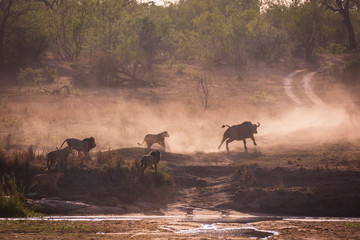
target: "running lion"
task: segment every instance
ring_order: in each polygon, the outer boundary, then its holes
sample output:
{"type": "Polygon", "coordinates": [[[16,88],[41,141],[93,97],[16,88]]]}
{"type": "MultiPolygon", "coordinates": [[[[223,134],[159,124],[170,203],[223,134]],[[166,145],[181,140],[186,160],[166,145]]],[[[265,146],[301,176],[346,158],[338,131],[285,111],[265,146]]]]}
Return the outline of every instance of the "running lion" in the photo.
{"type": "Polygon", "coordinates": [[[45,186],[46,187],[50,190],[53,190],[60,191],[60,190],[57,185],[57,183],[62,176],[63,178],[64,173],[60,171],[59,172],[51,173],[38,174],[34,176],[34,177],[29,188],[30,191],[33,187],[38,186],[38,192],[41,192],[45,186]]]}
{"type": "Polygon", "coordinates": [[[169,135],[167,131],[164,131],[164,132],[157,134],[147,134],[144,138],[143,143],[138,143],[140,146],[144,144],[145,141],[149,150],[153,144],[156,143],[160,144],[164,149],[165,151],[165,137],[169,137],[169,135]]]}

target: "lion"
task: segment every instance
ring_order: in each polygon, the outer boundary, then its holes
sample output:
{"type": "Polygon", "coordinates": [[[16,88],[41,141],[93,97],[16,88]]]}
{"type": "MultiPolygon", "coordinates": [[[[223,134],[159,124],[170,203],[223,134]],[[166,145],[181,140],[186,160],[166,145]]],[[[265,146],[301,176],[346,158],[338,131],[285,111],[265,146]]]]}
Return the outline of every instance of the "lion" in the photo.
{"type": "Polygon", "coordinates": [[[74,139],[76,138],[71,138],[64,140],[60,147],[60,150],[65,142],[66,142],[71,151],[74,149],[78,151],[79,153],[82,152],[85,154],[85,158],[87,158],[90,150],[96,147],[95,140],[93,137],[89,137],[91,138],[86,138],[82,140],[74,139]]]}
{"type": "Polygon", "coordinates": [[[62,177],[63,177],[64,173],[60,171],[58,172],[53,173],[49,173],[39,174],[35,175],[29,188],[30,189],[31,189],[36,186],[38,186],[38,191],[41,192],[41,191],[45,186],[52,190],[60,191],[60,190],[57,185],[58,180],[62,177]]]}
{"type": "Polygon", "coordinates": [[[144,140],[142,144],[138,143],[140,146],[144,144],[145,141],[149,150],[153,144],[156,143],[160,144],[164,149],[165,151],[165,137],[169,137],[169,135],[167,131],[165,131],[163,132],[155,135],[153,134],[147,134],[144,138],[144,140]]]}
{"type": "Polygon", "coordinates": [[[54,170],[53,167],[58,168],[56,167],[60,167],[60,170],[65,170],[62,168],[66,168],[67,166],[67,159],[72,150],[68,146],[63,149],[53,151],[48,153],[46,157],[46,163],[48,171],[48,172],[52,172],[50,171],[54,170]]]}
{"type": "Polygon", "coordinates": [[[159,163],[161,156],[161,155],[160,151],[156,150],[152,150],[149,154],[143,156],[140,161],[141,174],[143,175],[145,170],[148,167],[146,166],[151,166],[154,170],[155,168],[155,175],[157,172],[157,164],[159,163]]]}

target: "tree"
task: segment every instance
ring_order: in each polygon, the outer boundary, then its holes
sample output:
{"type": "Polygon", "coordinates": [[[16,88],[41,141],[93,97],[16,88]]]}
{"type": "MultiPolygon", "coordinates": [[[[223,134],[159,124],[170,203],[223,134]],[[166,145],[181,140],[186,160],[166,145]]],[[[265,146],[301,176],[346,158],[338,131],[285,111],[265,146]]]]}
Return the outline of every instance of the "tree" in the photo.
{"type": "Polygon", "coordinates": [[[319,35],[323,26],[323,20],[322,22],[323,14],[323,10],[316,0],[311,2],[306,2],[298,6],[294,6],[294,10],[290,12],[291,16],[288,24],[288,28],[294,40],[301,48],[305,50],[305,55],[308,60],[312,59],[314,49],[318,46],[318,41],[319,35]]]}
{"type": "Polygon", "coordinates": [[[2,14],[0,26],[0,66],[3,66],[4,64],[4,54],[3,50],[5,33],[7,26],[9,17],[11,13],[11,9],[14,3],[14,1],[12,0],[8,0],[10,1],[1,1],[0,4],[0,8],[2,12],[2,14]]]}
{"type": "Polygon", "coordinates": [[[329,9],[334,12],[339,12],[344,18],[344,22],[346,26],[348,33],[348,48],[351,49],[356,49],[357,45],[355,37],[353,28],[350,17],[349,4],[350,6],[350,0],[323,0],[323,4],[329,9]]]}
{"type": "Polygon", "coordinates": [[[159,40],[156,33],[156,27],[154,23],[147,17],[143,18],[145,19],[141,19],[140,23],[140,27],[138,35],[140,48],[143,50],[143,54],[145,59],[145,64],[146,70],[150,70],[152,68],[153,60],[159,40]]]}
{"type": "Polygon", "coordinates": [[[0,67],[7,67],[22,64],[27,61],[31,61],[38,60],[38,57],[46,50],[47,44],[47,34],[44,28],[48,19],[46,18],[47,13],[44,9],[42,5],[35,1],[27,0],[5,0],[0,2],[0,67]]]}
{"type": "Polygon", "coordinates": [[[92,14],[90,10],[91,6],[90,1],[86,1],[80,4],[79,2],[75,1],[66,1],[59,5],[55,8],[51,7],[52,11],[51,10],[52,16],[49,30],[51,33],[52,40],[57,56],[62,59],[71,60],[77,60],[81,53],[88,30],[91,20],[91,14],[92,14]]]}

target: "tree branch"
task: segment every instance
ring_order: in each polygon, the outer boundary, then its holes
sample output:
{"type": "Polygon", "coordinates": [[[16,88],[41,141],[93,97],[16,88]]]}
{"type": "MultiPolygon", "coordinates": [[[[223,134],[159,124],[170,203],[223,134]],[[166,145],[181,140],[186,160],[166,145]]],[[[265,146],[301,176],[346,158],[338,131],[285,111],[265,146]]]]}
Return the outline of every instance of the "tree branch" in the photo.
{"type": "Polygon", "coordinates": [[[36,1],[44,3],[46,6],[53,10],[53,7],[56,2],[56,5],[58,5],[58,0],[53,0],[53,1],[51,4],[50,1],[46,0],[36,0],[36,1]]]}

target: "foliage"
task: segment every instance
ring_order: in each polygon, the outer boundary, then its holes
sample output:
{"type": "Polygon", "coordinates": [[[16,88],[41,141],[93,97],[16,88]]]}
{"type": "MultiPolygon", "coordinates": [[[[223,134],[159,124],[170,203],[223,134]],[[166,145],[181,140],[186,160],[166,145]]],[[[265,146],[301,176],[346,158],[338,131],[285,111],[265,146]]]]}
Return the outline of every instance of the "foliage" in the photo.
{"type": "Polygon", "coordinates": [[[327,49],[328,49],[328,51],[331,55],[335,55],[344,53],[345,47],[344,45],[334,43],[330,43],[327,49]]]}
{"type": "Polygon", "coordinates": [[[44,71],[46,75],[47,82],[53,83],[57,76],[57,70],[56,68],[52,68],[46,67],[44,70],[44,71]]]}
{"type": "Polygon", "coordinates": [[[80,3],[76,1],[64,1],[62,4],[51,12],[52,16],[51,17],[52,21],[49,22],[50,26],[49,29],[52,40],[54,43],[55,52],[59,58],[70,60],[77,60],[81,53],[84,43],[87,32],[91,23],[91,18],[92,16],[90,10],[91,5],[86,1],[80,3]]]}
{"type": "Polygon", "coordinates": [[[355,59],[346,63],[343,69],[343,78],[345,82],[356,83],[360,83],[360,61],[359,59],[355,59]]]}
{"type": "Polygon", "coordinates": [[[22,185],[18,186],[16,182],[14,174],[9,175],[5,174],[2,179],[0,190],[0,217],[26,217],[35,214],[24,206],[25,202],[24,191],[22,185]]]}
{"type": "Polygon", "coordinates": [[[253,96],[251,96],[250,101],[251,103],[256,104],[271,104],[275,102],[275,98],[264,91],[262,90],[258,90],[254,92],[253,96]]]}
{"type": "MultiPolygon", "coordinates": [[[[0,167],[4,169],[9,169],[27,174],[28,174],[31,169],[31,164],[35,159],[35,155],[31,146],[25,151],[16,151],[11,154],[5,154],[5,152],[1,150],[0,151],[0,167]]],[[[8,142],[5,144],[11,144],[11,139],[12,135],[8,134],[6,141],[8,142]]]]}
{"type": "Polygon", "coordinates": [[[184,74],[184,72],[186,68],[187,67],[183,64],[178,64],[175,66],[176,72],[176,73],[180,74],[184,74]]]}
{"type": "Polygon", "coordinates": [[[41,77],[42,69],[34,69],[30,67],[28,67],[24,69],[20,68],[19,72],[17,74],[17,78],[18,82],[24,85],[31,85],[38,84],[38,83],[41,79],[41,77]]]}
{"type": "Polygon", "coordinates": [[[322,46],[319,50],[320,53],[324,53],[329,55],[333,57],[336,55],[344,53],[345,49],[346,49],[344,45],[335,43],[331,43],[326,47],[328,48],[322,48],[322,46]]]}
{"type": "Polygon", "coordinates": [[[74,86],[84,86],[88,87],[90,84],[90,73],[87,67],[82,64],[78,62],[75,62],[70,65],[71,75],[72,73],[72,75],[74,86]]]}
{"type": "Polygon", "coordinates": [[[142,181],[144,182],[146,186],[154,186],[154,185],[158,186],[173,185],[174,181],[172,176],[170,174],[163,170],[164,169],[160,166],[157,170],[157,174],[156,175],[148,170],[145,171],[142,181]]]}
{"type": "Polygon", "coordinates": [[[48,20],[48,11],[40,4],[34,1],[19,0],[17,1],[1,1],[0,6],[0,13],[2,17],[0,24],[0,67],[4,68],[16,66],[24,64],[32,60],[38,60],[45,52],[48,48],[50,43],[49,40],[49,36],[46,27],[46,23],[48,20]]]}
{"type": "MultiPolygon", "coordinates": [[[[333,7],[334,1],[275,1],[265,2],[257,0],[251,1],[216,0],[187,0],[161,7],[151,3],[146,4],[131,0],[54,1],[51,5],[49,1],[35,1],[17,0],[17,1],[0,1],[0,13],[3,17],[0,23],[0,66],[26,67],[39,60],[45,55],[65,60],[75,65],[73,69],[75,85],[87,85],[89,76],[95,74],[99,83],[110,84],[125,81],[143,79],[156,62],[169,62],[175,64],[196,63],[207,66],[215,64],[227,64],[234,67],[239,80],[243,77],[245,65],[254,60],[275,62],[290,55],[312,59],[316,49],[328,49],[331,55],[342,50],[338,47],[348,45],[347,29],[343,22],[354,21],[354,36],[359,38],[359,24],[360,14],[356,7],[357,2],[351,2],[349,12],[351,19],[327,10],[323,3],[333,7]]],[[[49,81],[54,80],[54,73],[49,75],[49,81]]]]}

